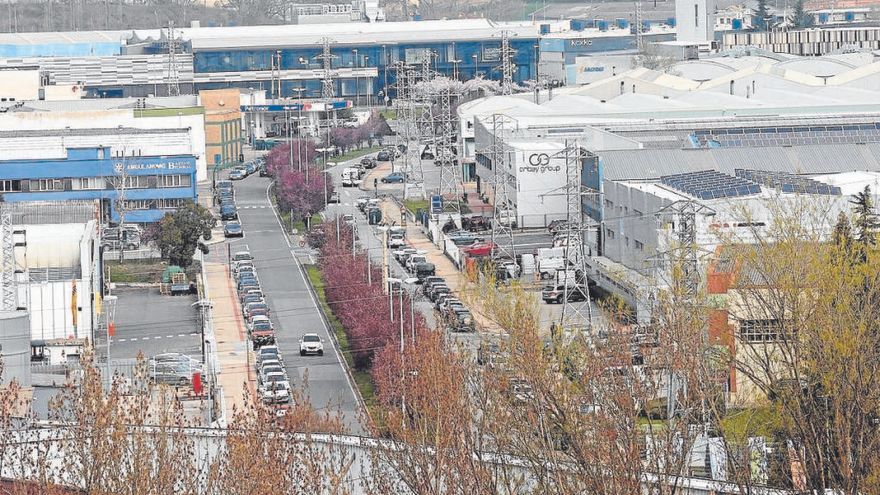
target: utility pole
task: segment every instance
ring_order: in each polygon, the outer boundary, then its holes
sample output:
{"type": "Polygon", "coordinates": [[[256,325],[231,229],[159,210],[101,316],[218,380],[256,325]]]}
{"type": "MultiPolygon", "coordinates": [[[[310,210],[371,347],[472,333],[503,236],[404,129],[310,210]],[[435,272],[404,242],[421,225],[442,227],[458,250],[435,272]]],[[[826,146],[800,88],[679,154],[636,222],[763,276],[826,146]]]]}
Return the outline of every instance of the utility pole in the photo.
{"type": "Polygon", "coordinates": [[[174,21],[169,21],[167,32],[167,37],[166,44],[168,60],[167,89],[168,96],[180,96],[180,87],[179,82],[180,78],[179,71],[177,54],[179,50],[179,42],[174,27],[174,21]]]}

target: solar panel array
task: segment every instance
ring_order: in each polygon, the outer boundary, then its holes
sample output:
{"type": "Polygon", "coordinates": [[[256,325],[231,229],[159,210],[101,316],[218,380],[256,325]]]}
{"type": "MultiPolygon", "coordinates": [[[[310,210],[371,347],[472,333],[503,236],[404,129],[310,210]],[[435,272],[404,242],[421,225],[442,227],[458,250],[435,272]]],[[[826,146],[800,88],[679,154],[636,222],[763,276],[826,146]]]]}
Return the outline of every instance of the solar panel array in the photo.
{"type": "Polygon", "coordinates": [[[712,170],[704,170],[661,177],[661,183],[676,189],[697,198],[705,200],[743,196],[758,194],[762,191],[758,184],[739,177],[735,177],[712,170]]]}
{"type": "Polygon", "coordinates": [[[709,143],[722,147],[779,146],[806,145],[811,144],[852,144],[857,143],[880,142],[880,123],[862,123],[858,124],[797,126],[752,128],[736,128],[701,130],[694,131],[691,140],[693,147],[708,147],[709,143]]]}
{"type": "Polygon", "coordinates": [[[772,171],[766,171],[743,169],[736,169],[735,173],[737,177],[751,181],[765,186],[774,188],[789,193],[800,193],[830,195],[841,195],[841,188],[830,185],[805,177],[784,172],[772,171]]]}

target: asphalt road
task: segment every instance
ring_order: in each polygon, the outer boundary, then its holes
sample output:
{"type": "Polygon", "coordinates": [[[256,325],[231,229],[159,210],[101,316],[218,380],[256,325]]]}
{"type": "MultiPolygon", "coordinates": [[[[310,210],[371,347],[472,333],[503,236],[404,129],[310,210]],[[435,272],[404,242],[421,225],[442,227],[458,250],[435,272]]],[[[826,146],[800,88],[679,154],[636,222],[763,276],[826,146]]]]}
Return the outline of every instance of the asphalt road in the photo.
{"type": "Polygon", "coordinates": [[[233,242],[232,252],[246,247],[254,257],[254,264],[276,328],[276,337],[288,373],[295,387],[301,387],[307,382],[306,394],[314,408],[342,412],[345,425],[353,435],[365,433],[358,416],[359,406],[355,393],[344,369],[341,356],[335,347],[296,256],[297,248],[289,245],[267,195],[270,180],[253,175],[246,179],[235,183],[236,201],[245,234],[244,238],[233,242]],[[317,333],[324,339],[325,355],[300,357],[298,341],[304,333],[317,333]]]}
{"type": "Polygon", "coordinates": [[[146,358],[165,352],[177,352],[189,355],[197,359],[202,358],[201,337],[197,312],[191,305],[196,301],[195,296],[171,296],[158,294],[157,289],[123,288],[113,291],[118,298],[115,311],[116,333],[111,342],[110,358],[114,360],[135,358],[140,352],[146,358]]]}

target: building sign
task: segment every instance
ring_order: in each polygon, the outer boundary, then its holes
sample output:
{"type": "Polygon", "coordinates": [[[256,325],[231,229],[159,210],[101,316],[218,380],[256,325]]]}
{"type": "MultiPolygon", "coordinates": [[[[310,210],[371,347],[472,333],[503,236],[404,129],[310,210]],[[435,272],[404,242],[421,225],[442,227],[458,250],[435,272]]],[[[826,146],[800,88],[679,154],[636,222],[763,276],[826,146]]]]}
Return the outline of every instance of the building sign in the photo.
{"type": "Polygon", "coordinates": [[[501,47],[483,47],[482,54],[482,61],[490,62],[501,61],[501,47]]]}
{"type": "Polygon", "coordinates": [[[546,153],[531,153],[527,158],[524,164],[519,166],[519,172],[522,173],[526,172],[533,173],[543,173],[558,172],[562,169],[560,165],[551,165],[551,157],[546,153]]]}
{"type": "Polygon", "coordinates": [[[569,41],[569,46],[572,47],[584,47],[591,46],[594,40],[590,39],[572,39],[570,40],[569,41]]]}
{"type": "Polygon", "coordinates": [[[163,170],[192,170],[194,167],[194,163],[182,160],[177,160],[173,161],[166,161],[155,163],[120,162],[114,163],[114,169],[118,171],[124,166],[126,171],[149,171],[154,170],[158,171],[163,170]]]}
{"type": "Polygon", "coordinates": [[[604,72],[605,68],[606,67],[598,66],[594,66],[590,67],[584,67],[582,68],[582,72],[604,72]]]}

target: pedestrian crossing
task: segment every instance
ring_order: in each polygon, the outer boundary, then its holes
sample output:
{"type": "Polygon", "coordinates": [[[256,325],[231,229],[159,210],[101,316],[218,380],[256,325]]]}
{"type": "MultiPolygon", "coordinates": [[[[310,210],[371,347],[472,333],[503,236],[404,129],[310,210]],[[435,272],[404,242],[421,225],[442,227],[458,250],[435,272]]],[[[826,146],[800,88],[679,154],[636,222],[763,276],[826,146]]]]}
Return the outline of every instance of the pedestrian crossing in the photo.
{"type": "Polygon", "coordinates": [[[270,206],[262,205],[246,205],[244,206],[239,206],[238,209],[266,209],[271,208],[270,206]]]}

